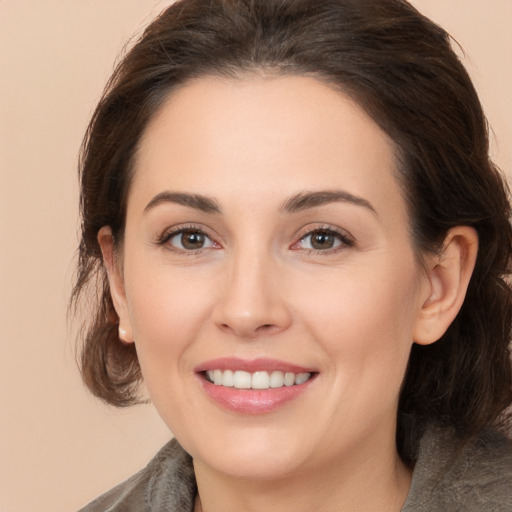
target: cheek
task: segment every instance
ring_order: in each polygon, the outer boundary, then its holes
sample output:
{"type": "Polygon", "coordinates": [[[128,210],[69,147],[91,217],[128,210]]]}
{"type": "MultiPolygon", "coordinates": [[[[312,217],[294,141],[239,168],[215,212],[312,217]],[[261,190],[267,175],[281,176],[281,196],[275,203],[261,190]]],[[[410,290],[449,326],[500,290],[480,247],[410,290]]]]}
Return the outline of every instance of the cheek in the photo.
{"type": "Polygon", "coordinates": [[[132,327],[138,355],[145,381],[152,397],[161,389],[165,389],[181,373],[190,369],[187,356],[189,347],[200,337],[206,321],[210,314],[212,293],[202,283],[210,282],[198,275],[198,279],[191,283],[186,272],[172,271],[153,265],[147,265],[144,272],[128,274],[126,281],[128,285],[126,290],[132,327]]]}
{"type": "Polygon", "coordinates": [[[387,272],[375,270],[365,273],[364,277],[353,272],[330,282],[324,286],[321,293],[309,294],[304,307],[308,314],[304,315],[310,329],[314,334],[314,338],[320,342],[338,379],[346,380],[343,387],[367,385],[377,387],[385,383],[398,390],[404,374],[413,340],[413,332],[418,310],[418,287],[414,271],[391,272],[388,266],[387,272]]]}
{"type": "Polygon", "coordinates": [[[212,279],[212,272],[208,269],[198,269],[182,268],[163,263],[157,258],[143,256],[133,259],[135,263],[127,264],[125,274],[126,291],[130,314],[136,339],[148,339],[157,344],[161,343],[168,344],[170,340],[183,335],[200,326],[200,319],[208,315],[210,304],[209,298],[215,285],[212,279]]]}

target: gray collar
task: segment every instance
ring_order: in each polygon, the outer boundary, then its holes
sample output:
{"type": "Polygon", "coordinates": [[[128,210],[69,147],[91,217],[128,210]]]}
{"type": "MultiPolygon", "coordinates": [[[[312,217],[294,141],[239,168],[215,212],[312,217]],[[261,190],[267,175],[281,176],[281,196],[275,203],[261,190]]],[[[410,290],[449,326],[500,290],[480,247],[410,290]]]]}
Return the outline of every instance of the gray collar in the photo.
{"type": "MultiPolygon", "coordinates": [[[[403,508],[401,512],[512,512],[512,443],[496,433],[488,432],[470,442],[461,442],[448,430],[437,428],[429,428],[421,441],[417,464],[414,470],[411,488],[403,508]]],[[[172,440],[159,453],[146,469],[150,477],[146,487],[145,500],[150,512],[192,512],[197,490],[191,457],[183,450],[176,440],[172,440]]]]}

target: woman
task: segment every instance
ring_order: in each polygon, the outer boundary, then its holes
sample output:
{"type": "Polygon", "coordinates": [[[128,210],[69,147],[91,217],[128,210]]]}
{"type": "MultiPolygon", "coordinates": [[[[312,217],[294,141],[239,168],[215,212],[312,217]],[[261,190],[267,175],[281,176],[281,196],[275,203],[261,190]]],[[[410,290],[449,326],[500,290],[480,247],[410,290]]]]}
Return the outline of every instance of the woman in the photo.
{"type": "Polygon", "coordinates": [[[512,370],[510,362],[511,291],[508,282],[512,245],[509,202],[505,183],[489,158],[486,121],[469,77],[452,50],[446,33],[402,0],[184,0],[171,6],[152,24],[117,68],[93,117],[83,147],[81,163],[82,242],[74,300],[78,302],[92,281],[100,296],[94,318],[86,328],[81,361],[84,381],[93,393],[117,407],[137,403],[142,378],[157,409],[176,438],[140,473],[86,507],[85,511],[377,510],[381,511],[512,510],[512,449],[505,435],[511,427],[505,412],[512,402],[512,370]]]}

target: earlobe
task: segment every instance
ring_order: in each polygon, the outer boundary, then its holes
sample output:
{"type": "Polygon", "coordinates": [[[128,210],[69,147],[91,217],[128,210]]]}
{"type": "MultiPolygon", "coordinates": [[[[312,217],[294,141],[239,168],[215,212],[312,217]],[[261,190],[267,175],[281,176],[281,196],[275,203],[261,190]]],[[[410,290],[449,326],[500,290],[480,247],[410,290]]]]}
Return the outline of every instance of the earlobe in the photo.
{"type": "Polygon", "coordinates": [[[123,277],[121,269],[116,259],[113,235],[110,226],[104,226],[98,231],[97,239],[102,252],[103,262],[108,276],[110,291],[115,310],[119,318],[119,325],[118,330],[120,339],[127,343],[133,342],[133,337],[131,323],[129,318],[123,277]]]}
{"type": "Polygon", "coordinates": [[[427,271],[428,293],[422,305],[414,330],[414,343],[426,345],[436,342],[444,334],[457,315],[463,303],[475,264],[478,250],[478,235],[473,228],[466,226],[458,226],[449,230],[445,239],[441,253],[431,258],[427,271]]]}

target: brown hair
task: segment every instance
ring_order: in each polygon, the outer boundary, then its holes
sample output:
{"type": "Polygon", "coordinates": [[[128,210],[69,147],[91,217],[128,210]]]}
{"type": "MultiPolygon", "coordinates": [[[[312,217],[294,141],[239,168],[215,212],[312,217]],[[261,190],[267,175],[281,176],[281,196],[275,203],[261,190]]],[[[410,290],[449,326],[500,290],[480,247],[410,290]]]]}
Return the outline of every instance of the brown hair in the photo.
{"type": "Polygon", "coordinates": [[[511,291],[508,281],[512,250],[509,202],[506,185],[488,155],[487,124],[470,78],[452,49],[446,32],[402,0],[182,0],[169,7],[151,24],[115,70],[94,113],[82,146],[80,165],[82,229],[77,278],[72,299],[75,309],[95,289],[97,301],[92,303],[91,318],[84,324],[81,369],[85,383],[94,394],[117,407],[137,403],[137,391],[142,378],[134,346],[121,343],[117,333],[117,320],[97,240],[98,229],[109,224],[117,244],[122,241],[127,197],[136,149],[148,122],[173,88],[195,77],[206,75],[236,76],[247,70],[313,76],[338,88],[358,102],[395,142],[398,149],[398,175],[410,212],[412,237],[419,255],[439,250],[447,230],[456,225],[474,226],[479,235],[479,251],[476,266],[462,309],[444,336],[432,346],[413,346],[399,404],[397,446],[404,460],[413,461],[423,426],[433,421],[454,427],[465,438],[490,425],[504,424],[504,411],[512,402],[512,368],[509,349],[512,316],[511,291]]]}

